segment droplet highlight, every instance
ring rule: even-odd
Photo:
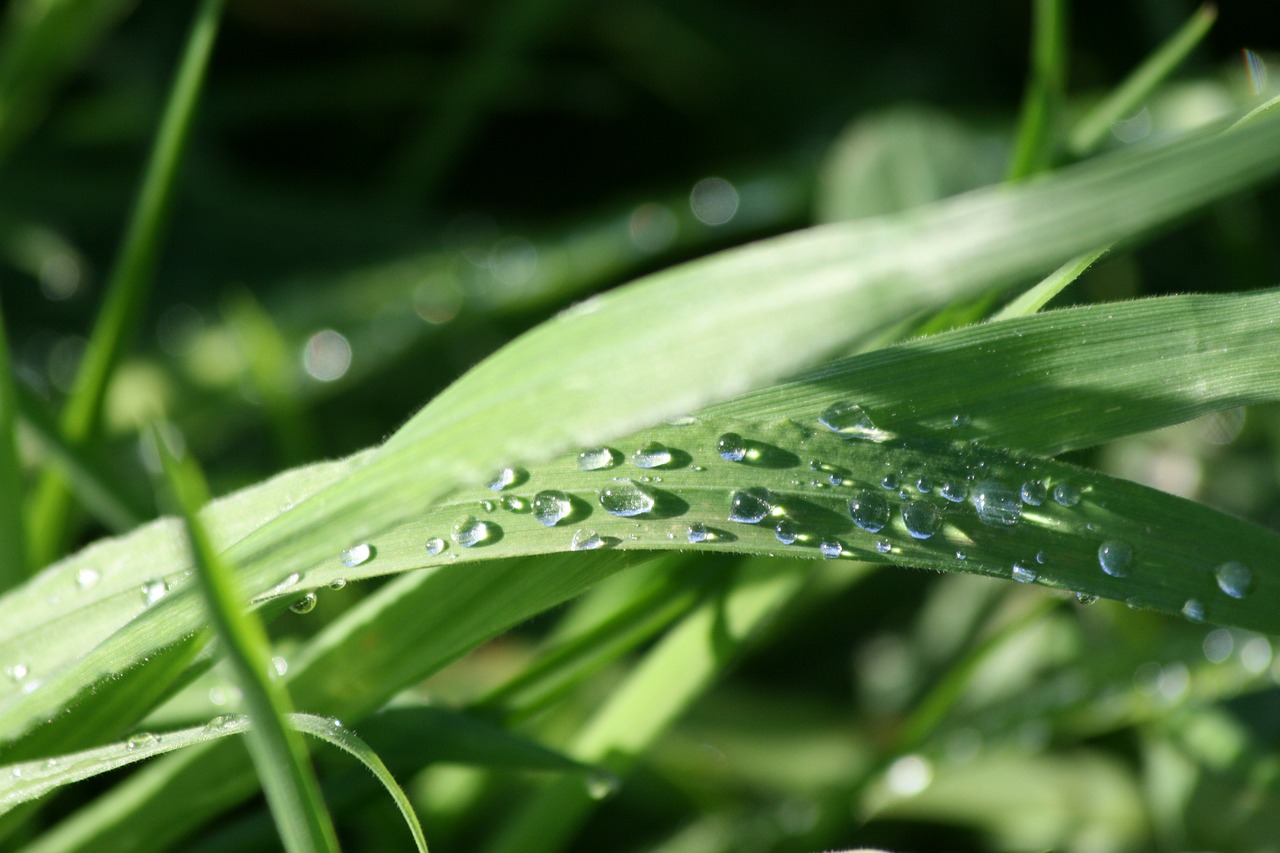
[[[604,546],[605,542],[593,529],[583,528],[576,531],[571,539],[570,548],[573,551],[583,551],[599,549]]]
[[[601,447],[582,451],[578,456],[578,466],[580,470],[588,471],[603,470],[614,467],[618,462],[617,455],[609,447]]]
[[[843,552],[843,545],[837,540],[824,540],[820,542],[819,549],[823,557],[827,559],[835,559],[840,557]]]
[[[785,545],[789,545],[793,544],[798,540],[799,536],[798,532],[793,523],[788,520],[784,519],[779,521],[775,527],[775,536],[779,542]]]
[[[516,484],[525,476],[525,472],[520,469],[512,467],[505,467],[498,471],[486,484],[489,489],[496,491],[502,491]]]
[[[426,540],[425,547],[427,553],[431,556],[437,556],[445,551],[447,547],[445,540],[439,537],[433,537]]]
[[[373,557],[373,548],[367,543],[363,543],[352,547],[344,551],[341,556],[341,561],[343,565],[349,568],[353,568],[367,563]]]
[[[840,402],[830,406],[819,415],[818,420],[822,425],[833,431],[847,436],[880,442],[892,436],[888,433],[878,429],[870,417],[862,407],[853,402]]]
[[[1054,500],[1060,505],[1066,507],[1073,507],[1077,505],[1082,497],[1079,489],[1067,483],[1058,483],[1053,489],[1052,495]]]
[[[708,541],[712,538],[711,533],[705,524],[700,522],[696,522],[689,525],[686,530],[686,535],[687,541],[691,544],[700,544]]]
[[[1048,496],[1048,490],[1046,485],[1040,480],[1030,480],[1021,484],[1020,491],[1020,497],[1023,503],[1033,506],[1040,506],[1044,503]]]
[[[735,462],[740,462],[747,458],[748,448],[746,442],[738,433],[728,432],[721,435],[717,442],[717,451],[724,460]]]
[[[1012,579],[1017,582],[1022,583],[1033,583],[1037,578],[1037,574],[1034,569],[1021,563],[1014,563],[1012,567]]]

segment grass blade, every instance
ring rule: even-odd
[[[1035,0],[1033,11],[1032,68],[1021,110],[1008,176],[1011,181],[1021,180],[1050,168],[1058,141],[1058,125],[1062,102],[1065,96],[1068,44],[1066,0]]]
[[[83,445],[97,433],[106,388],[117,363],[140,318],[146,302],[168,212],[175,191],[177,172],[191,127],[220,18],[223,0],[203,0],[196,14],[122,245],[106,286],[106,296],[61,418],[62,433],[70,445]],[[30,532],[37,566],[54,559],[62,551],[70,502],[61,475],[51,471],[42,478],[35,493]]]
[[[28,573],[27,542],[23,516],[24,496],[23,472],[17,452],[16,431],[16,418],[17,398],[2,310],[0,313],[0,593],[22,583]]]

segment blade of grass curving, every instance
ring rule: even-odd
[[[1216,19],[1217,13],[1216,5],[1205,3],[1158,49],[1141,64],[1101,102],[1081,118],[1069,134],[1067,142],[1070,152],[1077,157],[1086,156],[1099,149],[1114,123],[1136,111],[1151,94],[1190,54],[1208,33]]]
[[[17,452],[16,417],[17,399],[4,323],[3,311],[0,311],[0,593],[18,585],[28,576],[28,551],[22,509],[25,503],[24,496],[23,472]]]
[[[1040,310],[1109,251],[1109,247],[1083,254],[1068,261],[1036,285],[1020,294],[993,315],[992,319],[999,320],[1028,316]]]
[[[470,373],[374,453],[364,457],[359,471],[250,534],[231,549],[230,557],[245,568],[247,587],[265,592],[285,577],[333,564],[338,551],[393,526],[463,482],[516,458],[544,458],[573,443],[596,441],[787,373],[915,307],[977,291],[1126,235],[1135,235],[1184,210],[1259,179],[1277,167],[1280,122],[1266,117],[1234,134],[1201,136],[1157,150],[1126,152],[1095,160],[1029,185],[982,192],[894,218],[829,226],[745,247],[675,269],[593,301],[524,336]],[[0,730],[14,736],[67,704],[105,671],[119,671],[200,623],[190,594],[179,588],[106,643],[53,672],[38,691],[19,695],[0,705]],[[680,380],[653,382],[665,370]],[[546,411],[571,412],[572,416],[546,418]]]
[[[267,801],[287,851],[338,851],[337,838],[303,742],[285,723],[285,716],[292,712],[286,690],[267,679],[271,653],[267,634],[255,615],[244,611],[236,577],[216,553],[197,513],[208,500],[207,488],[193,461],[180,462],[169,450],[158,430],[154,435],[171,493],[181,511],[208,615],[253,724],[246,741],[263,785]]]
[[[195,16],[119,254],[106,285],[106,295],[61,418],[62,433],[70,445],[83,445],[97,433],[107,386],[116,365],[141,316],[150,287],[170,204],[175,190],[177,173],[190,131],[221,14],[223,0],[202,0]],[[61,475],[52,469],[40,480],[33,501],[32,522],[29,533],[37,566],[48,562],[61,553],[66,533],[69,498]]]
[[[1035,0],[1033,7],[1033,25],[1031,71],[1022,105],[1007,179],[1016,182],[1051,168],[1058,142],[1058,126],[1062,103],[1065,96],[1068,37],[1066,0]]]

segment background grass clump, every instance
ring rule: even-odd
[[[831,849],[1271,850],[1280,828],[1276,764],[1280,619],[1279,198],[1280,128],[1267,71],[1277,32],[1263,9],[1141,4],[842,8],[628,2],[54,2],[12,2],[0,20],[0,849],[42,850],[406,849],[491,850],[813,851]]]

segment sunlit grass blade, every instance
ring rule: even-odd
[[[97,433],[107,387],[116,366],[144,311],[176,182],[177,174],[194,116],[222,10],[223,0],[203,0],[196,13],[123,241],[106,285],[106,294],[61,418],[61,430],[69,445],[82,445]],[[40,481],[34,497],[30,535],[37,566],[50,561],[61,552],[66,533],[69,497],[59,472],[49,470]]]
[[[1216,5],[1205,3],[1165,43],[1142,63],[1100,103],[1079,120],[1068,136],[1068,145],[1071,153],[1078,157],[1086,156],[1100,147],[1114,123],[1136,111],[1160,84],[1184,61],[1207,34],[1217,17]]]
[[[1019,123],[1008,173],[1008,180],[1020,180],[1048,169],[1052,164],[1056,148],[1059,144],[1058,133],[1061,106],[1065,96],[1068,52],[1067,0],[1036,0],[1033,4],[1033,27],[1030,75],[1020,112]]]
[[[1040,310],[1102,257],[1109,249],[1102,249],[1083,254],[1068,261],[1036,285],[1022,293],[996,313],[992,319],[999,320],[1027,316]]]
[[[256,615],[243,611],[244,599],[232,569],[219,558],[197,513],[208,500],[207,488],[193,462],[175,459],[157,431],[155,438],[170,489],[182,514],[208,616],[253,725],[246,738],[285,848],[291,851],[337,851],[337,838],[303,742],[285,723],[285,716],[292,712],[284,686],[273,684],[267,677],[271,657],[269,640]]]
[[[25,490],[23,472],[17,452],[16,419],[17,398],[4,323],[4,315],[0,310],[0,593],[16,586],[26,578],[28,557],[26,534],[23,513]]]

